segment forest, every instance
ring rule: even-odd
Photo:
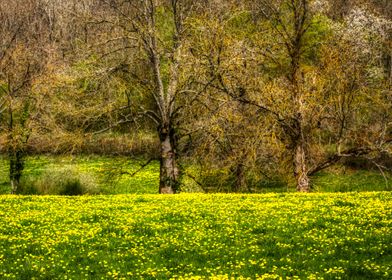
[[[0,140],[3,163],[7,168],[11,194],[21,192],[24,168],[32,155],[104,155],[146,159],[142,167],[159,159],[159,193],[180,193],[183,180],[191,180],[201,187],[215,185],[224,186],[227,192],[249,192],[258,182],[279,181],[300,192],[312,191],[312,178],[319,172],[340,164],[350,164],[377,170],[387,180],[391,169],[392,111],[392,3],[387,0],[279,0],[271,1],[201,0],[133,0],[15,0],[1,1],[0,10]]]

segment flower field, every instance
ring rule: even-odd
[[[254,279],[392,279],[392,192],[371,192],[366,193],[323,194],[214,195],[184,194],[174,196],[136,195],[65,197],[45,196],[0,196],[0,279]]]

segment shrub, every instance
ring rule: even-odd
[[[99,189],[95,180],[91,175],[84,173],[80,173],[75,167],[69,166],[58,169],[51,169],[49,168],[39,176],[31,177],[33,176],[27,177],[21,182],[21,193],[24,194],[53,195],[74,195],[95,194],[99,193]]]
[[[60,193],[60,195],[65,195],[69,196],[82,195],[84,191],[83,192],[83,187],[79,179],[80,178],[74,178],[76,179],[69,180],[66,182],[63,188]]]

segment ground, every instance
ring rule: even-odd
[[[298,194],[284,186],[268,184],[259,190],[265,194],[218,194],[184,193],[173,196],[157,195],[159,164],[156,160],[133,176],[146,159],[136,159],[101,157],[52,157],[43,156],[28,158],[23,181],[24,186],[33,186],[39,189],[52,191],[72,177],[80,179],[86,189],[102,195],[68,196],[6,195],[9,191],[6,160],[0,160],[0,226],[0,279],[281,279],[391,279],[392,263],[392,195],[389,184],[378,172],[338,167],[318,174],[312,178],[314,189],[311,194]]]
[[[135,195],[63,197],[55,196],[0,196],[0,279],[231,279],[277,279],[281,277],[291,279],[391,279],[392,263],[392,192],[354,192],[349,193],[299,194],[294,193],[246,195],[218,194],[183,194],[175,196]]]

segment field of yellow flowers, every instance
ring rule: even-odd
[[[392,192],[371,192],[366,193],[325,194],[204,195],[200,194],[182,194],[174,196],[144,195],[92,196],[76,197],[34,196],[0,196],[0,279],[258,279],[392,279]]]

